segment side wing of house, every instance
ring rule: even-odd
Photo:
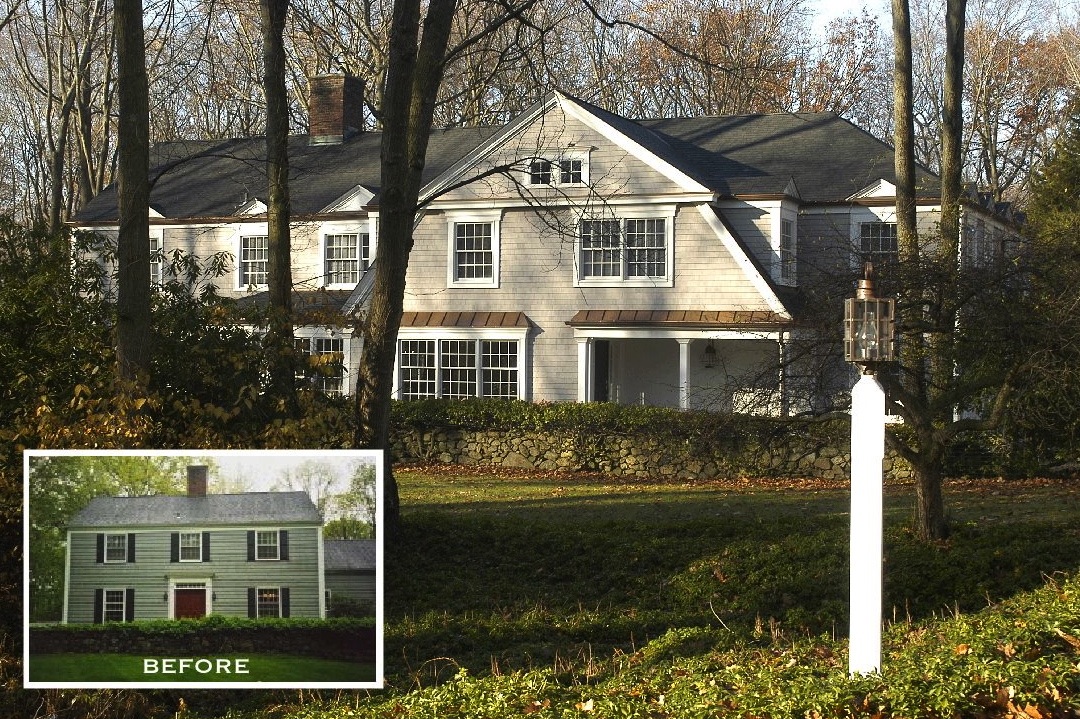
[[[418,226],[410,262],[397,365],[396,394],[399,398],[487,396],[543,400],[602,400],[675,406],[730,406],[735,396],[778,389],[777,346],[790,316],[760,264],[718,215],[713,192],[694,176],[665,158],[663,141],[638,127],[561,96],[554,96],[461,163],[435,190],[449,189],[431,199]]]
[[[192,618],[213,614],[240,617],[324,617],[321,527],[297,526],[112,528],[69,530],[67,581],[64,616],[66,623]]]

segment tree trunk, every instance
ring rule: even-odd
[[[148,84],[145,59],[142,0],[115,0],[114,16],[118,69],[118,196],[119,228],[117,242],[118,267],[116,349],[120,379],[137,381],[145,385],[149,378],[150,364],[150,292],[149,200],[150,188],[148,176],[149,154],[149,127]]]
[[[921,462],[913,466],[915,477],[916,498],[913,528],[916,536],[923,541],[938,541],[947,538],[949,530],[944,504],[942,487],[943,477],[941,462],[932,460],[927,462]]]
[[[264,343],[267,353],[272,397],[282,403],[284,412],[292,416],[298,411],[295,383],[295,354],[292,317],[291,244],[288,145],[289,127],[288,100],[285,79],[285,54],[283,36],[289,0],[260,0],[263,34],[264,89],[267,106],[266,134],[268,193],[268,264],[269,324]]]

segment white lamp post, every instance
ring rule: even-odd
[[[875,298],[872,279],[872,266],[868,263],[855,298],[845,300],[845,359],[860,366],[863,372],[852,390],[851,470],[850,597],[849,675],[880,672],[881,654],[882,594],[883,474],[885,419],[885,393],[874,374],[879,363],[893,360],[894,300]]]

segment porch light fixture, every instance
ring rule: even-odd
[[[709,340],[706,347],[701,356],[701,362],[704,367],[709,369],[717,367],[718,362],[718,354],[713,344],[713,340]]]
[[[859,280],[856,297],[845,300],[844,326],[845,330],[844,345],[845,360],[861,366],[864,373],[872,372],[875,364],[879,362],[888,362],[893,360],[895,300],[879,298],[874,295],[872,263],[867,263],[864,272],[864,278]]]
[[[856,297],[845,300],[845,326],[844,349],[845,359],[861,367],[862,373],[852,390],[850,471],[851,477],[850,546],[849,581],[850,591],[849,672],[851,676],[881,672],[882,601],[883,469],[885,435],[885,393],[875,374],[880,365],[893,359],[895,300],[875,298],[872,277],[873,267],[867,262],[863,279],[859,281]]]

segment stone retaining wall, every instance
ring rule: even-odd
[[[588,438],[573,433],[448,429],[397,428],[391,441],[396,461],[499,466],[527,469],[601,472],[624,477],[686,479],[733,478],[752,476],[846,480],[849,475],[849,443],[839,447],[827,437],[796,432],[768,441],[734,442],[728,447],[705,446],[692,440],[681,441],[636,435],[611,435]],[[911,476],[910,466],[890,453],[883,462],[887,480],[902,480]]]

